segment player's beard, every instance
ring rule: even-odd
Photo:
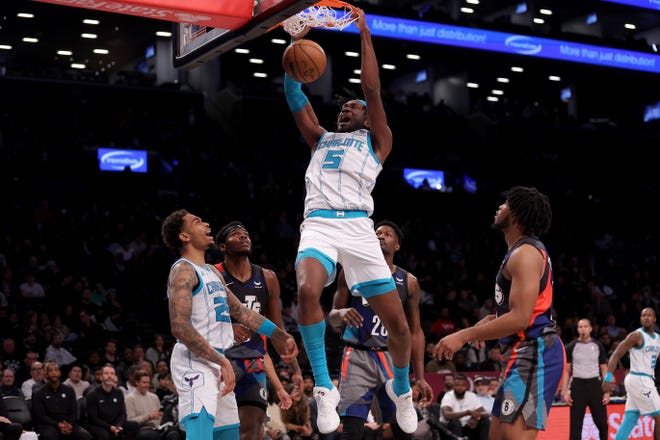
[[[494,221],[492,225],[491,226],[492,229],[499,230],[503,230],[509,227],[510,223],[510,217],[507,216],[507,217],[503,219],[500,222]]]
[[[454,390],[455,397],[459,399],[462,399],[465,395],[465,391],[459,392],[456,390]]]

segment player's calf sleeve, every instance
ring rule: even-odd
[[[326,358],[325,345],[325,332],[326,322],[323,320],[318,323],[310,325],[299,325],[299,330],[314,374],[315,385],[331,389],[333,385],[329,375]]]
[[[394,375],[394,379],[392,384],[392,388],[396,395],[399,396],[409,391],[410,390],[409,371],[409,367],[407,366],[402,368],[395,366],[393,368]]]
[[[638,420],[640,415],[638,411],[633,411],[629,412],[625,412],[624,417],[620,426],[616,434],[615,440],[627,440],[630,434],[634,428]]]

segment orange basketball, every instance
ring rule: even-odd
[[[323,73],[326,67],[327,59],[323,48],[317,43],[311,40],[305,39],[301,39],[294,42],[286,48],[282,58],[283,68],[290,77],[296,81],[303,83],[309,83],[317,80]]]

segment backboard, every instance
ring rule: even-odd
[[[257,0],[254,5],[253,16],[246,24],[234,30],[209,27],[197,24],[175,23],[175,32],[173,56],[174,67],[189,69],[194,68],[218,56],[239,46],[245,42],[258,37],[282,21],[314,4],[317,0]]]

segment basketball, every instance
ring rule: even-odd
[[[327,60],[324,50],[319,44],[311,40],[305,39],[300,39],[289,45],[284,52],[282,60],[284,70],[293,80],[303,83],[309,83],[317,80],[325,71]]]

